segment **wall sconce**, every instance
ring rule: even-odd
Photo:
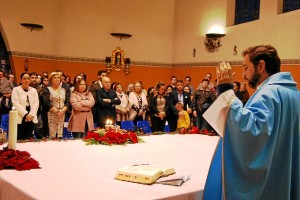
[[[218,51],[218,48],[222,46],[220,38],[224,36],[225,36],[225,34],[217,33],[208,33],[207,35],[206,33],[206,38],[204,42],[206,50],[209,52],[213,52]]]
[[[105,61],[106,63],[106,73],[109,74],[111,73],[114,68],[116,70],[114,71],[119,71],[123,68],[124,73],[126,77],[129,75],[130,71],[130,65],[131,63],[130,58],[124,58],[124,51],[119,48],[121,47],[117,47],[117,49],[112,52],[112,56],[110,57],[106,57]]]
[[[21,23],[21,26],[31,29],[31,33],[33,30],[34,29],[39,29],[37,30],[43,29],[43,25],[31,23]]]

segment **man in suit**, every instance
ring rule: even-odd
[[[190,95],[189,93],[183,91],[184,85],[183,81],[181,80],[177,80],[177,82],[176,86],[177,90],[173,90],[170,95],[169,97],[170,107],[168,115],[168,122],[170,127],[170,131],[173,132],[177,129],[177,125],[178,115],[179,111],[176,109],[175,105],[179,102],[181,102],[183,104],[184,108],[189,114],[192,113],[192,104],[191,100]]]
[[[98,121],[99,127],[104,127],[108,119],[112,121],[113,125],[116,121],[116,111],[115,106],[121,104],[121,100],[118,97],[116,93],[112,88],[111,90],[111,83],[109,78],[107,77],[103,77],[102,79],[102,83],[103,87],[99,90],[96,91],[96,99],[97,105]]]
[[[96,123],[98,127],[101,124],[98,124],[98,114],[99,112],[97,104],[97,100],[96,91],[99,91],[102,87],[102,78],[107,76],[107,74],[105,70],[99,70],[98,73],[98,81],[96,83],[92,84],[91,88],[90,86],[90,91],[92,94],[94,98],[95,102],[95,104],[93,108],[92,108],[94,123]]]

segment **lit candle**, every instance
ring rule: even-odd
[[[106,125],[109,125],[109,119],[106,120]]]
[[[17,137],[17,123],[18,115],[18,111],[16,111],[14,107],[13,107],[11,111],[9,113],[9,127],[8,144],[8,149],[16,149]]]

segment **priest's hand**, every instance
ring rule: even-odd
[[[216,69],[217,79],[217,85],[226,83],[233,84],[234,80],[233,77],[235,73],[232,72],[232,69],[229,63],[222,62]]]

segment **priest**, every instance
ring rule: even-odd
[[[300,200],[300,106],[299,102],[300,98],[300,94],[295,82],[289,72],[280,72],[280,68],[281,62],[276,49],[269,45],[261,45],[245,49],[242,54],[244,58],[243,65],[243,75],[249,86],[256,90],[244,107],[242,103],[235,95],[233,91],[233,74],[229,63],[221,63],[217,70],[218,87],[219,97],[204,115],[206,119],[221,136],[212,161],[205,186],[203,199],[211,199],[215,200],[228,199],[235,199],[252,200],[256,199],[271,200],[277,199],[280,200],[286,199]],[[216,120],[216,113],[219,113],[219,118]]]

